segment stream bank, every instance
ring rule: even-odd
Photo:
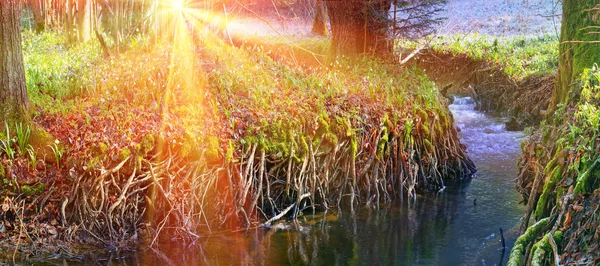
[[[469,155],[478,167],[477,177],[447,186],[443,191],[426,193],[417,196],[416,200],[396,200],[377,209],[361,207],[353,214],[347,209],[314,213],[310,210],[304,211],[298,218],[297,222],[287,221],[276,222],[271,228],[253,228],[248,230],[220,232],[198,239],[195,243],[186,244],[167,238],[151,249],[141,245],[137,251],[106,254],[70,259],[79,263],[110,262],[116,265],[172,265],[235,264],[244,263],[256,265],[345,265],[349,264],[368,265],[386,264],[393,265],[502,265],[508,260],[508,252],[518,236],[518,224],[524,209],[518,202],[519,195],[513,188],[513,180],[516,169],[515,162],[520,154],[518,141],[525,135],[521,132],[506,131],[504,125],[505,118],[483,113],[475,110],[475,103],[468,97],[455,97],[450,107]],[[499,228],[504,230],[507,249],[503,253]],[[51,260],[45,262],[61,264],[61,260]]]
[[[501,66],[481,60],[477,60],[463,54],[453,54],[449,52],[441,52],[430,49],[426,49],[413,58],[412,62],[427,73],[442,91],[443,94],[471,94],[478,104],[477,109],[486,112],[490,111],[500,113],[511,119],[507,122],[508,130],[522,130],[526,127],[537,126],[546,114],[554,86],[555,75],[531,75],[521,79],[516,79],[504,72]]]

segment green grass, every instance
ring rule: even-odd
[[[31,101],[35,106],[50,110],[60,108],[67,99],[86,94],[88,90],[94,88],[97,83],[95,72],[95,67],[100,59],[101,51],[100,45],[93,41],[83,44],[69,44],[65,35],[49,31],[37,34],[32,31],[26,30],[22,36],[23,50],[28,92]]]
[[[553,35],[500,37],[475,34],[463,35],[439,36],[431,40],[431,48],[438,52],[448,52],[454,55],[463,54],[475,60],[484,60],[490,63],[501,66],[506,73],[512,77],[519,80],[531,75],[541,75],[555,73],[558,66],[558,39]],[[401,43],[400,46],[411,47],[417,47],[416,43]]]

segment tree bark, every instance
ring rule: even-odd
[[[328,57],[328,62],[332,62],[339,56],[351,56],[363,54],[370,54],[377,57],[386,58],[392,54],[393,48],[389,34],[391,23],[387,18],[389,10],[391,6],[391,0],[368,1],[369,0],[349,0],[345,1],[335,0],[327,0],[325,1],[330,20],[332,35],[332,41]]]
[[[77,30],[78,40],[81,42],[85,42],[91,39],[92,18],[91,17],[92,9],[92,5],[91,0],[78,0],[77,5]]]
[[[29,104],[26,86],[25,72],[23,62],[20,25],[21,0],[2,0],[0,3],[0,104],[8,114],[21,111],[23,108],[27,108]]]
[[[44,1],[42,0],[27,0],[28,4],[32,10],[34,23],[34,28],[37,33],[44,31],[44,30],[46,26],[46,19],[44,15]]]
[[[349,0],[345,1],[335,0],[325,0],[330,20],[332,35],[332,40],[328,57],[328,62],[333,62],[339,56],[345,55],[348,56],[358,55],[365,52],[365,18],[364,13],[366,6],[362,0]]]
[[[600,35],[592,33],[598,31],[589,26],[598,26],[600,23],[600,12],[592,9],[599,6],[598,0],[563,0],[563,17],[560,42],[559,55],[559,67],[556,85],[551,101],[550,108],[555,108],[559,104],[567,104],[578,92],[573,95],[569,95],[572,85],[585,68],[590,68],[596,63],[600,62],[600,44],[596,43],[588,43],[591,41],[598,41]]]
[[[366,44],[367,48],[367,52],[371,52],[374,55],[381,58],[388,58],[393,52],[393,39],[390,33],[393,29],[393,21],[388,19],[389,11],[391,8],[392,0],[379,0],[377,1],[366,1],[369,3],[367,9],[368,14]]]
[[[316,0],[315,11],[314,20],[313,22],[312,33],[319,36],[323,36],[324,37],[328,35],[328,32],[326,24],[326,14],[325,7],[322,0]]]

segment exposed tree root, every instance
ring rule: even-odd
[[[510,266],[520,266],[523,258],[523,254],[525,253],[527,246],[537,238],[539,237],[541,233],[545,230],[551,218],[546,218],[539,221],[533,225],[527,228],[527,229],[516,241],[511,251],[507,265]]]
[[[446,183],[468,177],[475,172],[475,167],[459,144],[456,133],[444,134],[438,130],[430,130],[427,136],[417,129],[409,134],[397,134],[392,132],[404,132],[400,125],[393,128],[364,129],[363,134],[352,137],[344,137],[333,146],[317,136],[312,140],[293,140],[290,150],[301,151],[304,157],[285,156],[269,153],[258,143],[248,145],[237,151],[238,158],[231,162],[208,164],[204,159],[191,163],[169,155],[165,160],[143,160],[141,164],[134,163],[128,158],[110,169],[77,172],[71,192],[62,201],[63,224],[70,227],[71,239],[82,232],[86,232],[104,243],[125,243],[132,238],[136,239],[141,229],[148,229],[152,236],[152,244],[158,243],[159,236],[168,232],[175,232],[177,236],[192,241],[204,233],[220,229],[254,226],[263,221],[265,226],[284,217],[296,218],[304,209],[323,210],[333,207],[366,205],[376,208],[381,204],[400,198],[415,200],[417,191],[436,191],[443,188]],[[437,128],[433,121],[430,128]],[[304,149],[299,143],[307,143]]]

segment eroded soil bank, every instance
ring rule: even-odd
[[[532,75],[520,80],[513,78],[504,72],[501,67],[482,60],[475,60],[463,54],[454,55],[450,53],[438,52],[428,49],[415,56],[411,63],[424,70],[440,89],[442,94],[456,94],[471,95],[478,104],[477,109],[486,112],[497,112],[511,118],[506,127],[510,130],[521,130],[526,126],[537,126],[547,113],[548,106],[554,85],[554,75]]]

